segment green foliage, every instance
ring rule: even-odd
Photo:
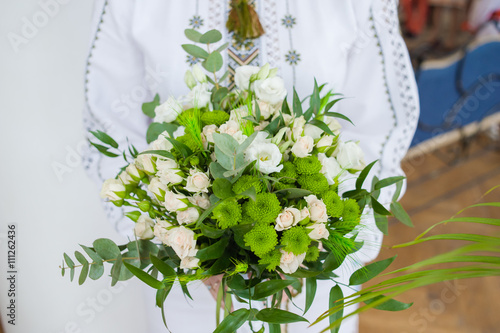
[[[317,174],[305,175],[301,175],[297,180],[303,190],[304,189],[311,191],[314,194],[318,195],[328,190],[329,188],[328,180],[326,178],[322,173],[315,173]]]
[[[280,264],[281,257],[281,253],[278,249],[274,249],[276,250],[271,251],[264,255],[263,255],[259,261],[260,266],[261,265],[266,265],[266,269],[269,271],[274,271]]]
[[[316,156],[308,156],[310,157],[301,158],[297,158],[293,161],[296,167],[296,172],[301,175],[311,175],[316,174],[321,170],[322,166],[321,162],[319,160]]]
[[[214,125],[219,126],[223,124],[229,120],[229,114],[223,111],[219,110],[213,110],[215,111],[210,111],[206,112],[201,115],[201,120],[204,126],[209,125]]]
[[[385,270],[394,260],[396,256],[390,258],[375,262],[370,264],[355,271],[351,276],[349,280],[349,285],[359,285],[365,283]]]
[[[251,251],[255,253],[257,256],[261,257],[273,250],[278,243],[278,237],[274,227],[265,224],[261,224],[257,223],[248,233],[245,234],[244,239],[246,245],[250,247]]]
[[[234,196],[235,194],[232,189],[233,185],[230,181],[224,178],[216,178],[213,183],[212,186],[212,190],[215,196],[216,196],[220,199],[224,199],[229,198]]]
[[[237,194],[241,194],[246,191],[252,187],[255,188],[255,193],[259,193],[263,190],[263,185],[259,178],[255,176],[249,175],[243,175],[236,181],[232,187],[233,192]]]
[[[315,262],[319,257],[319,250],[317,246],[309,246],[306,253],[306,257],[305,257],[304,261],[309,262]]]
[[[283,232],[280,243],[284,246],[284,251],[291,252],[296,255],[299,255],[307,252],[311,241],[309,237],[305,227],[296,226],[284,231]]]
[[[308,322],[308,320],[303,317],[288,311],[272,308],[267,308],[259,311],[256,317],[257,319],[267,323],[282,324],[292,323],[301,321]]]
[[[147,103],[143,103],[142,108],[143,113],[147,116],[151,118],[154,118],[155,116],[155,108],[160,105],[160,98],[158,94],[156,94],[153,100],[153,101]]]
[[[343,212],[344,212],[344,202],[336,192],[336,191],[332,190],[328,190],[328,191],[321,193],[321,197],[326,206],[328,215],[333,218],[337,218],[341,217]]]
[[[260,193],[256,195],[256,200],[245,203],[245,210],[248,215],[253,219],[259,223],[270,223],[274,222],[281,210],[281,206],[276,194],[272,193]]]
[[[360,223],[361,212],[358,204],[355,200],[351,199],[347,199],[349,200],[344,201],[344,209],[342,213],[342,218],[344,222]]]
[[[178,127],[177,125],[169,123],[151,123],[151,124],[148,128],[146,135],[147,144],[148,143],[150,143],[158,138],[160,134],[161,134],[166,131],[172,136],[175,131]]]
[[[283,163],[283,169],[279,172],[273,174],[273,178],[274,177],[280,180],[280,182],[287,184],[291,184],[295,183],[295,181],[298,175],[295,165],[291,162],[287,161]]]
[[[330,309],[336,307],[340,308],[337,311],[332,313],[329,317],[330,324],[331,324],[343,317],[343,293],[341,288],[338,284],[331,288],[329,298],[329,305]],[[336,327],[331,327],[331,333],[337,333],[339,332],[340,326]]]
[[[222,256],[222,255],[226,249],[229,243],[229,238],[225,237],[223,237],[217,242],[207,247],[202,249],[197,252],[196,257],[203,261],[209,260],[216,259]]]
[[[222,229],[226,229],[237,225],[241,221],[242,217],[242,212],[241,207],[238,203],[234,198],[230,198],[222,201],[218,206],[214,208],[213,213],[213,217],[218,221],[218,226]]]

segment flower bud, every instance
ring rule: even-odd
[[[190,70],[187,70],[184,77],[184,80],[189,89],[192,89],[197,83],[195,78],[193,74]]]
[[[206,75],[203,70],[199,64],[195,64],[192,69],[193,74],[196,79],[201,83],[205,83],[207,82],[207,78]]]
[[[139,203],[138,202],[138,206],[140,210],[144,212],[148,212],[150,210],[151,206],[150,202],[148,201],[143,201]]]
[[[269,63],[266,63],[265,65],[261,67],[261,68],[257,74],[257,80],[263,80],[267,78],[269,74],[270,70],[270,66]]]
[[[144,172],[140,171],[134,164],[130,164],[126,167],[126,171],[131,178],[136,182],[139,182],[141,178],[145,177],[144,176]]]
[[[118,201],[126,197],[126,189],[124,185],[121,180],[117,179],[107,179],[104,183],[101,190],[100,194],[101,198],[106,199],[108,199],[113,202]]]
[[[145,240],[154,238],[153,228],[154,226],[154,222],[150,217],[143,215],[141,215],[135,225],[134,230],[135,235],[140,239],[145,239]]]

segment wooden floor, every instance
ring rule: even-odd
[[[459,144],[455,144],[419,158],[404,162],[403,166],[408,178],[408,189],[401,202],[412,218],[415,228],[409,228],[393,220],[390,226],[388,235],[384,240],[384,244],[393,245],[414,239],[417,235],[431,225],[452,216],[466,206],[479,202],[482,196],[491,188],[500,184],[500,153],[497,143],[482,135],[471,143],[466,156],[456,159]],[[412,291],[397,298],[402,301],[415,302],[410,309],[400,312],[389,312],[373,310],[361,315],[360,322],[360,333],[422,333],[489,333],[500,332],[500,277],[482,279],[462,280],[455,283],[443,283]],[[454,248],[461,244],[450,242],[440,241],[435,243],[430,242],[397,251],[398,255],[393,268],[399,268]],[[443,227],[441,232],[475,232],[483,234],[498,234],[498,229],[491,226],[467,226],[456,224]],[[472,210],[465,216],[500,217],[500,209],[481,208]],[[481,199],[485,201],[500,201],[500,188]],[[380,253],[379,260],[395,255],[396,251],[385,249]]]

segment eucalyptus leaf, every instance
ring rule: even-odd
[[[206,60],[202,63],[203,67],[208,71],[213,73],[219,71],[222,67],[223,63],[223,59],[221,54],[220,53],[220,52],[215,51],[211,53],[210,54]]]
[[[172,136],[176,129],[177,130],[179,126],[174,124],[168,123],[160,123],[154,122],[149,125],[146,135],[146,137],[147,143],[151,143],[159,137],[159,135],[166,131],[168,132],[170,136]]]
[[[200,47],[196,45],[190,44],[183,44],[182,47],[188,54],[196,58],[207,59],[209,56],[208,52]]]
[[[111,286],[117,285],[116,284],[119,280],[123,262],[122,260],[121,253],[115,260],[111,269],[111,279],[112,277]]]
[[[200,37],[199,42],[205,44],[212,44],[217,42],[221,40],[222,39],[222,35],[218,30],[214,29],[210,30],[205,33]]]
[[[80,284],[78,285],[82,285],[85,281],[88,275],[89,271],[89,264],[87,263],[85,264],[83,264],[80,274],[78,283]]]
[[[200,38],[202,35],[200,32],[194,29],[185,29],[184,32],[186,37],[190,40],[197,43],[198,42],[200,42]]]
[[[118,247],[112,240],[104,238],[96,239],[93,243],[93,247],[95,251],[102,259],[106,260],[110,260],[118,258],[120,255],[120,250]]]
[[[156,94],[152,102],[143,103],[142,106],[142,110],[145,115],[151,118],[154,118],[155,116],[155,108],[160,105],[160,98],[158,94]]]

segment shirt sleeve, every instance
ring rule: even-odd
[[[371,1],[352,1],[358,28],[356,37],[348,51],[348,68],[343,90],[346,99],[339,104],[341,112],[347,115],[352,119],[355,126],[345,123],[345,135],[342,140],[359,140],[367,163],[378,160],[367,179],[365,188],[370,189],[373,176],[381,178],[404,175],[401,162],[409,147],[417,125],[419,113],[418,93],[416,83],[407,48],[400,34],[397,5],[397,0],[375,0]],[[358,255],[361,261],[366,262],[376,259],[382,242],[382,234],[376,227],[372,211],[365,212],[363,226],[360,230],[360,237],[365,240],[365,245]],[[396,187],[392,185],[382,191],[378,200],[387,207],[391,201]],[[348,181],[346,185],[353,187]]]
[[[119,148],[123,151],[128,147],[128,143],[135,145],[139,150],[145,147],[145,135],[148,124],[148,120],[141,110],[141,106],[144,101],[152,98],[147,85],[142,55],[136,46],[131,31],[134,2],[130,0],[112,1],[98,0],[95,5],[93,30],[88,59],[86,64],[85,103],[83,118],[86,132],[100,130],[107,133],[119,143]],[[91,178],[100,184],[106,179],[115,177],[119,169],[126,164],[121,156],[114,158],[107,157],[101,154],[90,145],[84,154],[84,167]],[[108,219],[112,222],[119,233],[125,236],[130,235],[131,229],[129,220],[123,217],[123,210],[109,203],[103,203]],[[98,141],[89,133],[88,138],[93,141]]]

